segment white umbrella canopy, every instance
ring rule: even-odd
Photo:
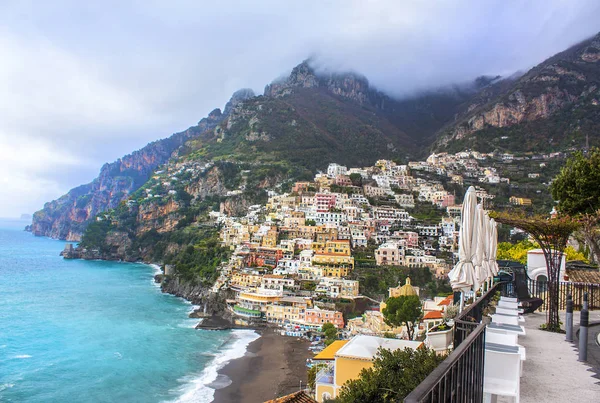
[[[473,244],[473,234],[476,216],[476,212],[477,198],[475,189],[471,186],[466,192],[462,207],[461,218],[461,223],[459,233],[459,250],[458,248],[459,261],[453,269],[449,272],[448,276],[453,290],[458,291],[466,291],[472,289],[475,281],[475,275],[473,261],[474,249],[472,248]]]
[[[498,242],[497,228],[497,224],[493,218],[489,221],[489,228],[488,226],[489,234],[489,267],[494,277],[498,274],[498,266],[496,261]]]
[[[483,208],[481,204],[478,204],[476,210],[476,215],[474,228],[473,241],[472,247],[475,251],[473,262],[475,270],[475,281],[473,287],[474,290],[479,289],[482,284],[487,280],[487,273],[485,258],[487,254],[485,249],[486,247],[486,237],[487,233],[485,223],[485,216]]]

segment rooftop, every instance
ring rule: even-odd
[[[316,355],[313,359],[316,360],[335,360],[335,355],[343,346],[347,344],[349,340],[336,340],[331,344],[323,350]]]
[[[304,391],[300,391],[281,397],[263,402],[266,403],[316,403],[316,401],[312,398]]]
[[[426,313],[423,318],[424,320],[431,319],[442,319],[443,317],[443,316],[442,312],[436,311],[430,311]]]
[[[372,360],[377,354],[379,348],[394,350],[407,348],[416,349],[422,346],[423,343],[419,341],[413,341],[394,339],[363,335],[359,335],[354,337],[335,354],[336,357],[347,357],[368,360]]]
[[[568,275],[569,281],[577,283],[583,283],[600,284],[600,271],[597,269],[593,270],[579,269],[572,269],[566,268],[566,274]]]

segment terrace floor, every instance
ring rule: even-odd
[[[566,342],[564,334],[553,333],[540,330],[539,326],[545,322],[545,313],[536,313],[525,315],[526,336],[519,337],[519,343],[525,347],[527,358],[523,365],[523,375],[521,379],[521,402],[526,403],[559,402],[600,402],[600,382],[596,375],[600,370],[596,357],[600,360],[600,347],[594,342],[600,327],[589,327],[588,363],[578,362],[578,352],[576,344]],[[600,321],[600,311],[590,311],[590,323]],[[574,312],[574,328],[577,329],[579,324],[579,312]],[[497,402],[508,402],[513,400],[500,397]],[[564,311],[561,319],[564,323]]]

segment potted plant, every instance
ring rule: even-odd
[[[443,354],[448,351],[453,341],[453,332],[454,318],[458,315],[459,309],[459,305],[449,305],[444,313],[443,322],[429,330],[428,330],[426,339],[429,346],[439,354]]]
[[[443,322],[427,331],[426,341],[429,347],[435,351],[439,354],[444,354],[448,351],[453,340],[453,327],[448,325],[447,323]]]

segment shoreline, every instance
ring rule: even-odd
[[[307,381],[307,375],[306,358],[312,358],[312,354],[309,349],[310,342],[299,338],[280,335],[277,330],[269,328],[263,331],[257,331],[260,337],[248,344],[244,356],[230,361],[218,371],[219,378],[227,378],[232,382],[227,386],[215,389],[213,403],[227,403],[231,402],[248,403],[259,403],[298,391],[302,380],[303,389]]]
[[[165,290],[162,286],[162,282],[156,281],[156,276],[162,274],[161,265],[151,262],[138,261],[122,263],[135,263],[149,266],[153,270],[152,283],[160,289],[161,293],[171,295],[181,299],[191,306],[186,316],[190,318],[198,319],[199,323],[194,328],[199,329],[217,331],[226,331],[245,330],[254,332],[258,337],[244,346],[244,353],[220,365],[217,358],[204,369],[217,366],[215,377],[209,382],[201,382],[203,386],[212,390],[214,403],[244,402],[251,403],[259,403],[299,391],[301,382],[304,389],[307,383],[307,374],[306,359],[314,357],[309,348],[311,342],[296,337],[282,336],[277,328],[268,327],[236,326],[219,315],[204,316],[196,315],[200,308],[185,292],[180,295]],[[199,390],[192,390],[177,397],[176,401],[185,401]],[[104,261],[107,259],[96,259]]]

